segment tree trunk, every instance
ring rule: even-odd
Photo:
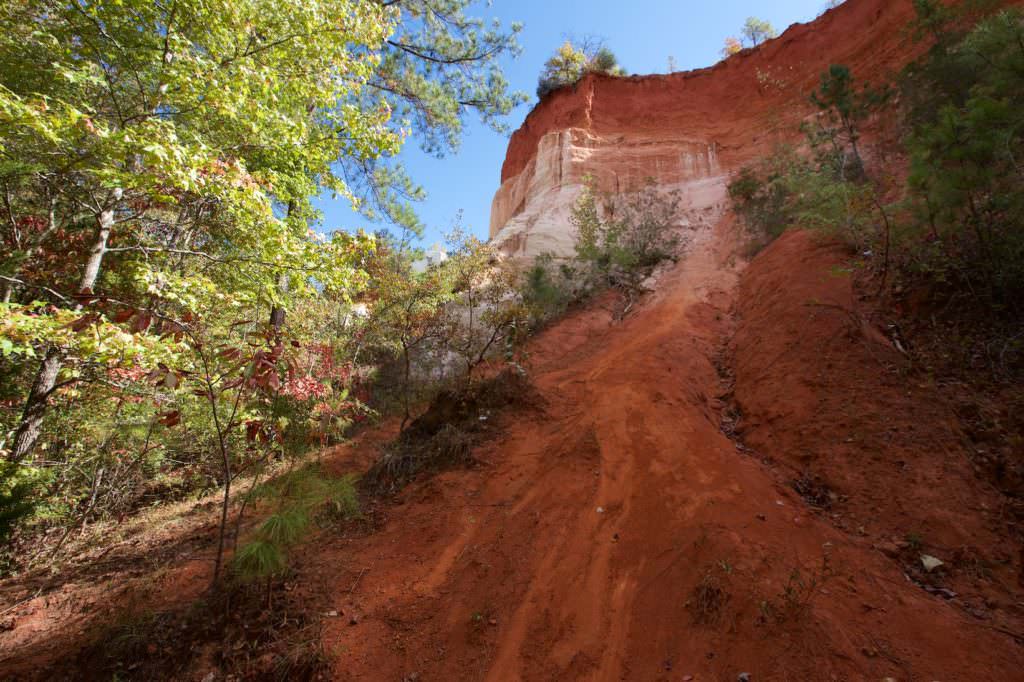
[[[404,384],[403,388],[404,398],[404,413],[400,428],[400,432],[404,431],[410,419],[411,366],[408,346],[403,341],[404,379]]]
[[[31,453],[40,434],[43,419],[48,403],[48,399],[55,385],[63,360],[63,354],[58,347],[51,346],[47,350],[38,370],[27,398],[20,423],[14,438],[14,442],[8,457],[9,461],[17,463],[26,459]]]
[[[270,324],[274,329],[276,334],[279,334],[285,320],[285,309],[276,306],[272,308],[270,318]]]
[[[270,323],[274,330],[275,335],[279,335],[285,321],[286,315],[285,308],[274,306],[271,311],[270,318]],[[278,275],[278,289],[280,293],[285,294],[288,292],[288,280],[285,272]],[[295,209],[295,201],[289,201],[286,216],[290,218]]]
[[[204,359],[204,367],[206,367],[206,379],[207,393],[217,437],[218,448],[221,456],[222,471],[224,478],[224,486],[219,527],[218,542],[211,588],[216,589],[219,583],[223,560],[230,502],[232,475],[230,459],[226,443],[226,430],[230,428],[233,415],[226,427],[222,427],[219,416],[215,394],[208,367]],[[241,392],[241,387],[237,396],[240,400]],[[238,403],[236,399],[236,407]]]
[[[212,585],[215,590],[219,584],[222,567],[231,497],[231,475],[230,462],[226,453],[222,449],[222,467],[225,478],[224,490],[222,499],[217,548]]]
[[[107,245],[114,222],[114,213],[112,208],[107,208],[98,217],[95,241],[90,251],[79,285],[79,293],[84,294],[93,293],[103,259],[107,249]]]
[[[275,306],[271,309],[270,323],[274,330],[275,335],[279,335],[286,319],[286,311],[283,307]],[[288,280],[286,275],[281,274],[278,279],[278,289],[281,294],[287,294],[288,290]]]
[[[64,353],[59,347],[49,346],[40,365],[27,399],[8,459],[12,462],[23,462],[31,453],[39,437],[49,398],[56,385],[58,376],[64,360]],[[114,208],[107,208],[101,212],[97,218],[96,238],[89,254],[79,285],[79,293],[93,293],[114,221]],[[120,199],[119,190],[114,199]],[[81,309],[82,305],[78,304],[75,309]]]

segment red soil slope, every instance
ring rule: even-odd
[[[786,237],[753,262],[737,290],[728,221],[697,235],[689,256],[636,315],[614,327],[598,312],[577,315],[546,332],[532,349],[536,383],[548,402],[543,414],[524,414],[509,421],[507,435],[477,454],[486,464],[473,471],[453,472],[408,488],[382,532],[320,549],[309,570],[316,580],[335,581],[337,617],[323,638],[341,680],[681,680],[733,680],[746,671],[756,680],[1010,680],[1024,661],[1024,652],[1008,633],[1021,618],[1010,610],[974,614],[910,581],[917,574],[873,546],[913,520],[930,528],[925,541],[946,547],[969,541],[985,556],[999,556],[1001,540],[977,509],[996,499],[972,480],[943,413],[927,406],[928,389],[901,390],[888,368],[875,361],[840,375],[835,385],[805,387],[835,370],[835,358],[819,351],[844,329],[828,309],[808,308],[809,299],[851,305],[848,279],[832,280],[838,254],[799,235]],[[733,347],[738,359],[736,394],[747,413],[749,438],[761,454],[799,462],[802,451],[836,453],[819,467],[836,479],[846,532],[790,490],[787,472],[747,455],[719,429],[723,383],[712,362],[730,327],[730,306],[738,293],[742,321]],[[914,423],[923,436],[880,443],[866,426],[872,416],[885,425]],[[884,357],[891,352],[880,333],[866,325],[841,342]],[[1009,565],[991,575],[975,574],[972,580],[1011,600],[1020,598],[1001,583]]]
[[[379,532],[358,538],[324,535],[308,547],[295,583],[327,587],[335,595],[323,637],[335,680],[733,680],[746,671],[753,680],[1011,680],[1024,664],[1024,596],[1016,581],[1019,549],[997,492],[977,480],[954,418],[937,389],[912,371],[858,301],[841,252],[796,232],[767,248],[743,273],[734,261],[734,228],[728,220],[696,233],[689,255],[624,323],[612,325],[600,308],[577,313],[546,331],[530,346],[530,371],[546,402],[543,410],[503,416],[504,435],[476,452],[482,466],[417,482],[404,492]],[[793,27],[777,41],[699,73],[637,79],[588,78],[579,88],[546,99],[512,140],[503,179],[521,171],[544,133],[584,122],[603,134],[697,130],[718,145],[726,168],[768,148],[772,130],[790,130],[807,109],[799,104],[828,60],[849,63],[860,78],[877,82],[913,54],[902,28],[910,15],[910,0],[850,0],[814,25]],[[42,596],[28,603],[35,612],[0,635],[0,675],[49,662],[113,615],[86,605],[74,613],[50,609]],[[165,600],[196,576],[194,552],[179,559],[193,569],[160,578]],[[946,565],[929,574],[920,563],[922,553],[939,557]]]
[[[778,462],[781,474],[824,510],[833,523],[895,560],[909,577],[927,588],[951,588],[958,595],[951,601],[985,623],[1017,629],[1024,612],[1020,601],[1019,527],[1010,503],[989,481],[957,419],[949,394],[923,373],[915,370],[887,336],[893,332],[872,326],[856,296],[852,273],[844,250],[805,233],[787,233],[754,263],[738,290],[738,328],[732,340],[736,412],[735,430],[756,455]],[[948,563],[938,574],[927,574],[919,561],[924,552]]]
[[[696,232],[689,254],[632,316],[614,326],[600,307],[577,313],[543,333],[529,348],[531,372],[546,401],[542,409],[501,416],[501,436],[475,453],[482,465],[420,481],[406,489],[379,531],[359,538],[325,533],[307,547],[291,587],[295,594],[332,593],[333,604],[314,603],[324,616],[323,644],[337,680],[734,680],[745,671],[754,680],[1010,680],[1024,663],[1022,593],[1013,580],[1019,567],[996,493],[974,479],[954,421],[936,389],[903,369],[902,358],[860,308],[840,251],[801,233],[788,233],[741,271],[734,259],[734,229],[729,219]],[[117,618],[118,608],[146,609],[146,603],[125,604],[109,589],[102,604],[41,596],[0,640],[0,674],[53,680],[45,670]],[[209,560],[201,548],[155,575],[163,592],[150,597],[150,609],[196,594],[197,559]],[[929,574],[919,565],[923,552],[940,557],[947,565]],[[822,511],[794,492],[791,481],[805,473],[816,488],[800,488]],[[360,453],[341,451],[331,457],[350,465]],[[194,679],[203,679],[211,664],[196,660]],[[89,585],[71,585],[70,591],[89,595]],[[742,444],[724,435],[724,430],[740,432]],[[89,670],[72,679],[94,679]]]

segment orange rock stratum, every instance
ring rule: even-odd
[[[591,75],[572,88],[559,90],[540,103],[512,137],[501,174],[501,185],[492,202],[490,237],[509,254],[530,257],[549,251],[563,256],[572,251],[572,236],[568,227],[568,213],[586,175],[592,176],[604,190],[630,190],[651,179],[663,188],[683,191],[687,222],[697,224],[713,220],[724,199],[725,177],[744,162],[771,151],[777,143],[796,140],[801,120],[812,113],[807,94],[816,86],[821,72],[834,62],[848,65],[861,82],[886,83],[922,48],[911,40],[907,26],[913,15],[911,0],[854,0],[824,14],[812,23],[793,25],[777,39],[708,68],[692,72],[623,78]]]

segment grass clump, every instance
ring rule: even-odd
[[[712,625],[719,622],[724,607],[729,599],[729,595],[724,588],[722,579],[709,570],[694,588],[687,606],[695,623],[703,625]]]
[[[355,476],[333,477],[325,474],[319,466],[314,464],[287,473],[255,488],[250,495],[251,500],[268,502],[274,509],[253,532],[251,538],[237,550],[232,563],[236,577],[243,583],[265,582],[269,600],[271,582],[287,573],[289,566],[289,550],[306,538],[315,522],[326,523],[333,519],[353,518],[359,515],[359,503]]]
[[[499,410],[513,405],[534,406],[539,403],[539,396],[524,371],[513,367],[504,370],[493,377],[441,392],[430,405],[426,412],[412,422],[386,450],[384,456],[365,474],[364,481],[374,491],[396,491],[424,472],[434,472],[458,466],[467,466],[473,462],[472,449],[486,437]]]

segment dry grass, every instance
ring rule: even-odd
[[[398,490],[422,473],[473,464],[472,450],[492,432],[494,420],[500,410],[513,406],[536,407],[542,400],[524,373],[509,368],[493,377],[453,390],[443,391],[434,400],[423,415],[414,420],[402,434],[386,448],[384,456],[363,477],[363,483],[375,492]]]
[[[687,606],[695,623],[705,625],[714,625],[720,621],[723,609],[729,599],[729,595],[725,590],[721,579],[713,573],[709,571],[694,588]]]

